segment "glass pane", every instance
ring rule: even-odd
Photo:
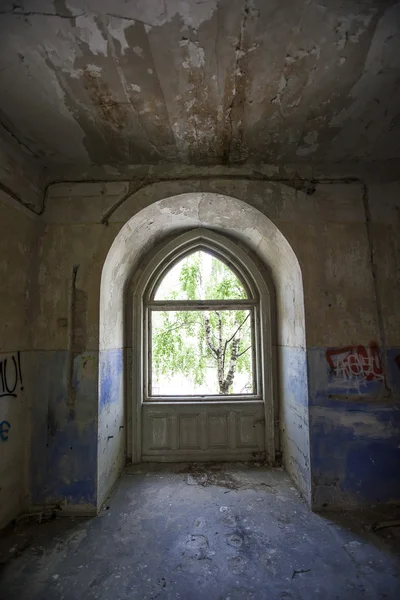
[[[240,299],[248,298],[246,292],[242,284],[230,268],[210,254],[203,251],[196,251],[184,258],[168,271],[162,280],[155,294],[155,300],[211,300]]]
[[[201,310],[199,311],[151,311],[151,318],[151,395],[183,395],[251,394],[255,392],[253,384],[252,337],[252,319],[250,310]]]

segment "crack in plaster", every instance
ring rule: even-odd
[[[223,148],[222,161],[224,163],[229,163],[233,139],[233,122],[232,113],[235,107],[237,99],[236,93],[238,86],[238,81],[245,75],[240,67],[241,60],[245,54],[243,46],[244,35],[250,9],[250,4],[251,0],[245,0],[245,4],[243,10],[243,16],[241,23],[239,38],[235,51],[235,62],[233,72],[234,74],[232,92],[232,98],[227,110],[228,127],[226,148]]]
[[[39,155],[35,154],[35,152],[26,144],[15,135],[10,127],[7,126],[3,119],[0,118],[0,125],[18,144],[31,154],[34,158],[39,158]]]
[[[74,20],[79,17],[85,16],[90,13],[85,12],[75,15],[65,15],[57,13],[44,12],[34,11],[24,11],[11,10],[7,11],[0,11],[0,15],[25,16],[38,16],[55,17],[70,20]]]
[[[160,152],[154,143],[150,140],[144,127],[142,123],[139,115],[132,103],[130,96],[127,89],[128,85],[125,75],[122,68],[120,66],[114,43],[114,39],[111,33],[105,23],[103,22],[104,29],[105,29],[109,44],[111,52],[120,80],[127,102],[136,118],[139,127],[142,134],[144,138],[152,149],[157,154],[161,157],[162,156]]]
[[[275,183],[280,183],[286,185],[310,195],[315,191],[315,186],[320,183],[333,185],[338,183],[357,184],[363,183],[360,179],[351,177],[339,179],[303,179],[297,176],[290,178],[280,178],[270,177],[258,172],[253,172],[252,174],[242,175],[233,174],[207,175],[195,175],[191,177],[176,177],[166,178],[148,174],[141,178],[135,187],[131,189],[104,213],[101,219],[101,224],[108,226],[110,218],[119,207],[133,194],[150,185],[161,183],[168,183],[206,181],[218,180],[245,181],[255,181]],[[93,183],[96,181],[92,180],[84,183]],[[65,183],[83,183],[81,182],[72,182],[62,182]]]
[[[389,396],[393,395],[389,387],[387,379],[387,374],[389,370],[387,362],[387,345],[384,318],[383,315],[383,302],[380,291],[378,267],[376,261],[376,253],[372,228],[372,217],[369,202],[368,186],[364,183],[363,188],[363,194],[362,199],[364,208],[366,229],[370,257],[371,271],[376,302],[378,326],[379,330],[381,349],[382,347],[381,357],[383,365],[383,381],[385,389],[385,395]]]
[[[194,2],[193,5],[198,7],[205,7],[193,13],[193,6],[191,8],[189,3],[177,2],[168,2],[163,0],[163,10],[159,14],[149,15],[150,19],[143,19],[109,12],[105,15],[137,23],[141,23],[145,27],[147,32],[154,27],[161,27],[172,20],[177,15],[181,18],[184,24],[197,32],[202,23],[210,20],[214,11],[217,10],[217,0],[209,0],[202,2]],[[151,5],[149,1],[149,6]]]

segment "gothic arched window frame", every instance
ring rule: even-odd
[[[139,289],[141,316],[137,325],[141,333],[142,359],[142,368],[140,376],[142,384],[142,403],[165,402],[241,401],[264,400],[272,393],[272,327],[270,290],[265,280],[261,267],[241,244],[217,232],[198,228],[167,242],[155,250],[141,275]],[[154,310],[214,310],[218,308],[247,310],[251,311],[252,361],[253,393],[233,394],[170,395],[162,394],[152,394],[151,386],[152,356],[151,352],[152,314]],[[168,272],[184,258],[199,250],[206,252],[222,262],[236,275],[246,291],[247,298],[238,300],[155,300],[157,290]]]

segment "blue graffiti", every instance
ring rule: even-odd
[[[8,421],[4,420],[1,422],[0,423],[0,440],[3,441],[7,441],[8,439],[9,429],[11,428],[11,424]]]

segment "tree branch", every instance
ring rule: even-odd
[[[220,389],[223,384],[224,375],[224,371],[225,355],[222,355],[222,348],[223,342],[222,331],[223,329],[222,318],[219,312],[215,310],[218,320],[218,382]]]
[[[217,359],[218,361],[219,354],[218,349],[213,345],[211,337],[211,327],[210,323],[209,318],[205,316],[204,321],[205,321],[205,325],[206,341],[208,346],[214,355]]]
[[[248,351],[251,347],[252,346],[250,346],[245,349],[245,350],[238,354],[236,358],[238,359],[241,356]]]
[[[215,311],[216,314],[218,319],[218,324],[219,342],[219,349],[221,352],[222,346],[222,319],[220,314],[219,311]]]
[[[223,354],[222,367],[222,371],[224,374],[225,366],[225,360],[227,348],[228,343],[226,340],[225,342]]]
[[[232,336],[227,340],[226,344],[227,344],[233,340],[238,332],[245,323],[249,317],[250,316],[250,312],[249,312],[246,317],[236,330]]]
[[[226,379],[223,383],[222,387],[220,389],[220,393],[227,394],[233,382],[236,367],[237,359],[237,352],[240,341],[239,339],[234,339],[232,343],[232,347],[231,354],[230,364]]]
[[[156,335],[165,335],[165,334],[175,330],[184,327],[182,326],[190,325],[196,323],[196,321],[197,320],[186,323],[176,323],[168,329],[164,330]]]

